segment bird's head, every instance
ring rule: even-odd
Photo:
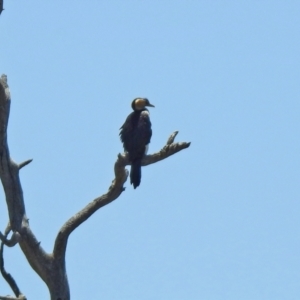
[[[146,106],[150,107],[154,107],[154,105],[150,104],[149,100],[146,98],[135,98],[132,103],[132,106],[133,110],[141,110],[145,108]]]

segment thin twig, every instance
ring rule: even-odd
[[[180,131],[174,131],[176,132],[172,133],[168,139],[166,144],[169,145],[173,143],[175,139],[175,138],[179,132]]]
[[[19,297],[21,294],[20,289],[19,289],[17,284],[13,277],[12,278],[11,274],[6,271],[4,267],[4,260],[3,256],[4,250],[4,244],[2,240],[0,248],[0,270],[3,277],[9,285],[17,298],[17,299],[21,299]],[[6,239],[9,232],[10,231],[6,230],[6,234],[4,235],[5,239]],[[14,298],[7,298],[6,296],[6,299],[16,299]],[[5,297],[1,298],[4,299],[5,299]]]
[[[28,159],[30,160],[27,160],[23,162],[18,165],[20,170],[22,168],[24,167],[30,163],[31,163],[33,159]]]

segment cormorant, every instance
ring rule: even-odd
[[[146,151],[152,135],[151,124],[149,116],[149,112],[145,106],[154,107],[147,98],[135,98],[132,102],[131,106],[134,111],[130,114],[128,116],[124,124],[120,129],[120,138],[123,143],[124,149],[128,153],[130,164],[131,162],[130,180],[134,188],[138,187],[140,185],[141,177],[141,161]]]

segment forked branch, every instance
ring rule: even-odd
[[[126,154],[119,154],[114,167],[115,177],[107,193],[95,199],[75,215],[68,220],[62,227],[59,232],[56,239],[53,252],[55,258],[64,259],[66,248],[69,235],[81,224],[100,208],[110,203],[119,197],[121,193],[126,189],[123,186],[126,181],[128,176],[128,171],[124,168],[130,163]],[[178,143],[174,143],[174,140],[179,131],[176,131],[169,137],[166,145],[159,151],[153,154],[145,156],[142,161],[142,166],[144,166],[155,163],[168,157],[190,146],[190,143],[184,142]]]
[[[12,237],[9,239],[8,239],[5,234],[4,236],[0,231],[0,239],[3,244],[9,247],[13,247],[14,246],[19,242],[21,237],[19,233],[16,230],[14,233],[13,231]]]

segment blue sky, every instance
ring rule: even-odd
[[[71,235],[67,252],[67,267],[72,299],[85,299],[88,294],[94,299],[173,299],[237,300],[268,299],[300,299],[299,179],[300,80],[300,1],[29,1],[5,1],[5,10],[0,17],[1,38],[0,51],[0,72],[8,75],[12,98],[8,137],[12,158],[19,162],[33,157],[33,162],[21,171],[27,213],[32,229],[46,251],[51,251],[56,234],[66,220],[96,197],[106,192],[113,178],[113,165],[122,147],[118,135],[119,129],[130,112],[132,99],[138,96],[147,97],[155,106],[151,111],[153,134],[149,153],[159,150],[173,131],[180,130],[176,141],[192,141],[191,147],[164,161],[144,168],[141,186],[135,191],[127,181],[125,192],[115,202],[100,210]],[[30,268],[19,248],[15,247],[5,251],[6,267],[14,276],[28,299],[48,299],[47,287]],[[0,229],[4,229],[7,223],[6,207],[2,192]],[[4,282],[0,281],[0,295],[12,294]]]

